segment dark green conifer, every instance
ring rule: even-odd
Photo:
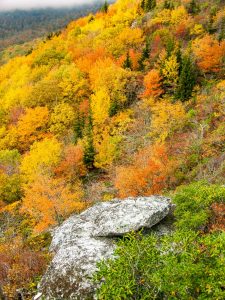
[[[182,56],[181,49],[181,45],[179,44],[176,50],[176,53],[177,61],[179,65],[179,71],[178,69],[179,72],[179,76],[181,74],[182,66]]]
[[[152,9],[156,7],[156,0],[145,0],[145,11],[148,12],[152,10]]]
[[[191,14],[195,14],[199,11],[199,7],[196,1],[197,0],[191,0],[191,1],[188,8],[188,12]]]
[[[167,58],[169,58],[175,49],[175,42],[173,38],[170,38],[167,40],[166,47]]]
[[[163,8],[166,9],[174,9],[174,4],[169,0],[165,0],[164,3]]]
[[[106,15],[108,11],[108,8],[109,6],[107,1],[105,1],[101,9],[101,11],[105,13]]]
[[[144,70],[144,61],[149,58],[150,52],[150,45],[149,40],[147,37],[145,47],[143,48],[141,58],[139,60],[139,69],[140,71]]]
[[[176,98],[182,101],[185,101],[189,99],[192,95],[193,89],[196,83],[196,70],[193,63],[191,58],[190,55],[185,55],[182,59],[181,73],[180,76],[176,93]]]
[[[142,0],[140,5],[143,10],[145,10],[145,0]]]
[[[84,157],[83,159],[84,163],[88,169],[93,169],[94,167],[95,151],[93,139],[93,125],[91,113],[89,113],[89,118],[87,126],[87,142],[86,146],[84,150]]]
[[[140,6],[145,12],[149,12],[150,11],[154,8],[155,8],[156,4],[156,0],[142,0],[140,4]]]
[[[115,115],[116,115],[120,108],[120,106],[117,100],[114,100],[111,104],[109,110],[109,116],[112,117]]]
[[[129,52],[128,50],[125,61],[123,63],[123,68],[128,69],[132,69],[132,63]]]
[[[81,116],[78,112],[78,114],[73,127],[74,131],[74,141],[75,145],[78,140],[79,139],[83,137],[84,122],[84,116]]]
[[[219,34],[218,39],[221,43],[222,40],[225,40],[225,16],[222,20],[221,25],[219,30]]]

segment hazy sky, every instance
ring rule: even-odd
[[[0,0],[0,11],[2,10],[15,9],[27,9],[31,8],[50,7],[57,7],[68,6],[77,4],[90,3],[96,1],[102,2],[102,0]]]

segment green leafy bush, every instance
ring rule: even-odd
[[[186,230],[184,229],[196,230],[200,229],[205,226],[211,214],[211,205],[216,202],[218,203],[225,202],[225,187],[218,185],[210,185],[206,183],[202,182],[197,182],[191,184],[187,186],[180,187],[177,191],[173,199],[173,200],[176,205],[175,215],[176,219],[176,225],[178,229]]]
[[[95,281],[98,282],[104,278],[104,282],[98,292],[98,299],[112,299],[116,300],[125,299],[140,299],[139,296],[142,295],[144,299],[154,299],[154,286],[149,277],[149,274],[156,272],[158,267],[159,255],[159,251],[156,246],[157,240],[154,236],[151,235],[143,239],[140,235],[136,236],[134,233],[133,235],[129,235],[123,240],[119,241],[118,246],[115,252],[115,259],[100,263],[98,272],[95,277]],[[145,281],[148,277],[148,282]]]
[[[209,220],[211,213],[211,208],[212,203],[224,202],[225,196],[225,187],[214,185],[209,185],[203,182],[199,182],[184,186],[179,188],[174,197],[174,201],[176,205],[175,213],[177,230],[169,236],[164,236],[160,238],[152,234],[144,236],[138,233],[129,235],[123,239],[119,241],[114,258],[106,261],[101,262],[98,266],[98,270],[94,276],[94,281],[100,285],[97,291],[97,299],[102,300],[109,300],[113,299],[117,300],[134,299],[146,300],[155,299],[159,300],[166,299],[180,299],[184,300],[197,299],[201,300],[206,299],[225,299],[225,263],[224,258],[225,250],[225,233],[221,231],[205,234],[198,230],[205,226]]]
[[[157,299],[180,299],[184,300],[195,299],[214,299],[221,300],[225,298],[225,291],[224,287],[225,277],[224,259],[225,239],[225,234],[222,232],[202,237],[192,231],[178,232],[172,236],[163,238],[158,245],[157,238],[152,235],[142,237],[138,236],[132,235],[119,242],[115,255],[115,259],[100,263],[99,269],[94,278],[97,283],[102,282],[97,292],[97,299],[105,300],[138,299],[144,300]]]

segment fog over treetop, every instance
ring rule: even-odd
[[[103,0],[0,0],[0,11],[2,11],[14,9],[28,9],[35,8],[56,7],[61,7],[77,5],[98,2],[103,2]]]

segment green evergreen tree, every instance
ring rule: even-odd
[[[181,74],[182,66],[182,55],[181,51],[181,47],[180,43],[177,49],[176,48],[176,53],[177,61],[179,65],[179,76]]]
[[[145,12],[149,12],[150,11],[154,8],[155,8],[156,4],[156,0],[142,0],[140,4],[140,6]]]
[[[125,61],[123,63],[123,68],[132,69],[132,63],[129,52],[128,50]]]
[[[93,140],[93,125],[91,113],[89,113],[89,118],[87,126],[87,144],[84,150],[84,157],[83,159],[85,164],[88,169],[93,169],[94,167],[95,151]]]
[[[189,99],[192,95],[193,89],[196,83],[196,70],[190,56],[189,55],[185,55],[182,59],[182,61],[181,72],[175,97],[180,100],[183,101],[185,101]]]
[[[140,5],[143,10],[145,10],[145,0],[142,0]]]
[[[214,34],[217,30],[217,28],[215,28],[213,22],[214,24],[214,18],[217,12],[216,6],[215,8],[214,6],[211,10],[208,23],[207,29],[210,34]]]
[[[74,144],[75,142],[75,145],[78,140],[79,139],[83,137],[83,132],[85,123],[85,119],[83,115],[82,117],[79,112],[78,114],[73,127],[74,135]]]
[[[139,69],[140,71],[144,70],[144,61],[147,59],[149,59],[150,50],[150,46],[149,39],[146,39],[146,43],[144,49],[143,47],[141,58],[139,60]]]
[[[145,11],[148,12],[155,8],[156,6],[156,0],[145,0]]]
[[[107,1],[105,1],[101,9],[101,11],[105,13],[106,15],[108,11],[108,8],[109,6]]]
[[[109,116],[112,117],[115,115],[116,115],[120,108],[120,106],[117,100],[114,100],[111,104],[109,110]]]
[[[189,13],[191,14],[195,14],[199,11],[199,7],[196,1],[197,0],[192,0],[189,5],[188,10]]]
[[[174,4],[169,0],[165,0],[164,3],[163,8],[166,9],[174,9]]]
[[[176,47],[174,39],[170,38],[167,40],[166,47],[167,58],[169,58],[175,49],[175,45]]]
[[[222,20],[219,32],[218,40],[221,42],[223,40],[225,40],[225,16]]]

